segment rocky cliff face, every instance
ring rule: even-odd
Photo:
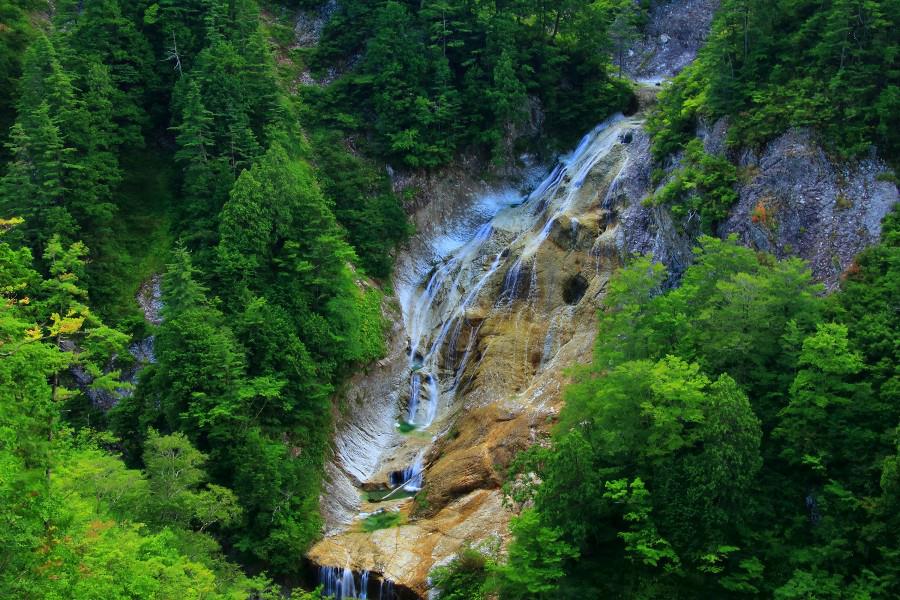
[[[595,131],[528,195],[511,186],[494,187],[472,182],[433,189],[443,194],[418,211],[419,232],[397,264],[395,307],[387,309],[394,324],[390,356],[354,381],[347,394],[322,505],[328,522],[326,538],[308,554],[315,564],[375,574],[370,583],[385,578],[420,597],[427,594],[429,570],[453,557],[463,544],[504,547],[509,513],[503,508],[501,487],[507,467],[516,454],[543,437],[561,406],[566,367],[589,359],[595,333],[595,318],[608,278],[623,260],[617,246],[619,220],[609,195],[629,162],[628,143],[639,131],[640,121],[618,118]],[[372,512],[395,513],[400,526],[366,532]],[[400,486],[416,496],[374,503],[370,500]],[[413,485],[402,486],[408,478],[419,476]]]
[[[898,191],[889,174],[892,170],[874,155],[851,164],[830,159],[809,130],[791,130],[769,143],[760,152],[745,151],[735,158],[742,170],[739,198],[728,219],[719,226],[717,233],[721,238],[734,234],[746,246],[781,257],[796,256],[808,261],[815,277],[832,290],[839,284],[841,276],[859,252],[879,239],[882,220],[898,200]],[[629,149],[630,161],[614,192],[623,223],[618,248],[624,254],[652,254],[675,274],[681,273],[690,261],[692,242],[679,228],[664,208],[643,206],[641,200],[654,191],[650,183],[650,145],[647,133],[639,132]],[[726,122],[721,121],[711,126],[702,126],[698,133],[710,153],[725,155]]]
[[[832,289],[836,288],[843,272],[851,265],[856,254],[879,239],[882,220],[898,199],[898,190],[892,179],[882,180],[890,171],[887,165],[873,156],[852,164],[834,161],[827,156],[810,131],[791,130],[768,144],[761,152],[744,152],[739,161],[749,179],[740,189],[740,199],[721,229],[722,235],[734,233],[744,244],[779,257],[798,256],[809,262],[815,277]]]
[[[715,10],[719,4],[719,0],[669,0],[655,5],[650,11],[647,24],[642,35],[627,52],[625,58],[625,70],[632,79],[649,83],[656,83],[675,75],[692,62],[707,36]]]
[[[132,394],[133,387],[137,385],[140,372],[149,364],[155,363],[154,336],[150,336],[133,342],[128,347],[129,356],[124,359],[114,356],[106,367],[107,373],[115,369],[121,370],[120,380],[126,385],[114,392],[92,389],[93,377],[80,366],[71,367],[70,371],[76,383],[91,401],[94,407],[104,411],[110,410],[118,404],[119,400]],[[136,302],[144,316],[145,321],[152,325],[159,325],[162,321],[161,312],[162,306],[161,275],[157,274],[142,283],[135,297]],[[74,346],[66,349],[72,351]]]
[[[373,574],[371,585],[384,578],[415,597],[427,595],[429,570],[450,560],[464,544],[496,549],[506,546],[509,512],[503,507],[501,489],[506,468],[517,452],[542,439],[561,406],[566,367],[589,361],[595,333],[595,317],[610,275],[633,253],[651,253],[677,274],[689,262],[691,243],[663,207],[646,207],[642,201],[651,193],[649,139],[638,120],[621,119],[586,142],[580,163],[570,157],[528,196],[514,187],[495,187],[460,176],[429,184],[432,201],[420,205],[415,215],[419,233],[398,261],[395,298],[385,308],[393,325],[390,356],[354,379],[346,395],[322,506],[328,522],[326,537],[308,555],[317,564]],[[830,160],[809,132],[790,131],[757,153],[745,152],[739,159],[746,176],[740,188],[740,200],[718,233],[735,234],[748,245],[783,256],[796,255],[809,261],[817,277],[833,287],[856,253],[877,239],[882,218],[898,199],[896,186],[877,177],[887,168],[874,157],[850,166]],[[709,152],[724,152],[724,122],[700,131]],[[367,521],[377,512],[396,513],[397,526],[366,532]],[[410,475],[419,479],[403,493],[376,504],[371,498],[402,486]],[[424,390],[433,379],[437,391],[433,416],[426,418],[430,394]],[[406,434],[397,427],[405,421],[419,424]]]

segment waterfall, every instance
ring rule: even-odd
[[[603,166],[623,163],[619,135],[638,123],[619,116],[587,133],[573,152],[563,157],[529,194],[510,187],[446,208],[437,203],[428,213],[453,215],[445,222],[427,222],[421,213],[420,234],[398,258],[394,287],[406,336],[405,354],[399,346],[373,375],[358,383],[360,419],[347,421],[338,438],[340,453],[333,465],[339,502],[332,503],[339,518],[356,511],[326,535],[335,543],[321,543],[312,552],[319,564],[342,564],[349,552],[357,572],[341,567],[321,568],[320,577],[326,597],[342,600],[357,597],[391,600],[397,595],[393,583],[379,574],[389,570],[398,577],[398,586],[418,585],[419,571],[412,572],[406,562],[417,522],[388,532],[370,533],[361,522],[374,511],[404,511],[412,496],[431,484],[424,460],[441,436],[453,435],[452,419],[471,407],[488,405],[507,389],[515,389],[524,402],[548,402],[544,388],[557,382],[533,377],[560,361],[560,351],[572,337],[573,317],[590,282],[590,256],[585,256],[592,232],[603,227],[601,207],[617,197],[609,188],[605,199],[601,192],[616,172]],[[568,307],[554,304],[558,285]],[[428,562],[429,557],[415,557],[416,564]],[[434,531],[438,538],[448,537],[445,531]]]
[[[358,596],[359,600],[367,600],[368,596],[368,590],[369,578],[370,574],[369,571],[363,571],[360,578],[360,592]]]
[[[449,234],[431,241],[436,252],[446,251],[430,269],[416,290],[411,290],[404,312],[409,338],[409,400],[405,420],[418,429],[427,429],[438,418],[441,408],[452,404],[453,397],[443,398],[442,388],[452,395],[458,387],[461,367],[467,365],[472,343],[471,339],[461,363],[456,364],[456,346],[469,309],[477,300],[485,286],[507,262],[511,255],[510,247],[519,247],[518,255],[506,271],[500,293],[492,306],[507,309],[520,297],[529,298],[536,293],[537,275],[533,257],[562,217],[571,211],[587,178],[594,167],[618,142],[618,124],[625,119],[618,115],[602,123],[583,137],[574,151],[563,157],[546,178],[522,202],[515,202],[507,195],[483,199],[482,205],[485,220],[472,230],[467,240]],[[486,248],[496,244],[495,235],[508,222],[515,222],[517,231],[512,243],[499,248],[488,263]],[[574,239],[579,223],[574,217],[571,222],[571,231]],[[445,364],[444,351],[450,341],[449,364]],[[440,383],[445,373],[453,374],[445,386]],[[529,286],[523,296],[523,285]],[[530,277],[526,283],[523,275]]]
[[[378,600],[394,600],[395,596],[394,589],[394,583],[390,579],[382,578],[379,590],[379,596]]]
[[[348,567],[341,569],[337,567],[320,567],[319,580],[323,590],[323,595],[338,600],[357,598],[357,590],[353,571]]]
[[[328,567],[321,567],[319,573],[319,582],[322,587],[323,597],[339,600],[368,600],[370,581],[372,575],[371,571],[362,571],[359,576],[359,584],[357,588],[354,572],[348,568]],[[382,576],[379,585],[378,596],[372,600],[395,600],[394,582]],[[377,578],[378,573],[374,573]]]
[[[419,399],[421,392],[421,374],[413,366],[413,371],[411,375],[411,383],[410,398],[408,410],[407,422],[411,424],[415,423],[416,416],[418,411]]]
[[[401,483],[405,483],[404,490],[411,492],[416,492],[422,489],[423,484],[424,462],[424,457],[425,451],[423,448],[416,456],[412,464],[403,471],[403,479]]]

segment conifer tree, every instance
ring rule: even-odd
[[[50,107],[46,101],[41,102],[21,115],[11,131],[11,138],[8,145],[12,159],[0,183],[0,207],[6,216],[19,216],[26,219],[26,224],[18,234],[31,248],[41,248],[52,235],[72,236],[77,233],[78,227],[66,205],[66,175],[71,167],[72,149],[67,147],[59,128],[51,116]]]

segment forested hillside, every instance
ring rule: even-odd
[[[761,257],[731,241],[702,238],[696,259],[677,289],[664,291],[665,269],[638,258],[617,276],[604,303],[594,361],[576,376],[550,448],[538,448],[520,457],[516,473],[537,472],[540,484],[516,477],[509,485],[513,500],[531,505],[518,519],[508,566],[499,567],[504,587],[512,598],[540,597],[552,589],[552,597],[604,597],[622,592],[635,597],[889,598],[900,591],[897,528],[898,395],[896,301],[899,253],[896,212],[885,225],[883,244],[863,253],[838,294],[824,298],[802,262]]]
[[[317,500],[331,420],[330,394],[348,369],[381,356],[381,291],[361,282],[363,265],[382,277],[389,271],[388,251],[407,229],[396,198],[376,185],[357,190],[347,227],[335,217],[335,186],[319,185],[318,165],[298,123],[296,101],[283,93],[256,2],[103,2],[3,2],[3,119],[9,125],[2,181],[4,330],[3,337],[3,512],[2,590],[11,597],[247,597],[251,589],[276,593],[266,579],[250,580],[220,554],[221,545],[255,572],[260,565],[281,576],[296,576],[302,569],[302,552],[320,534]],[[164,270],[162,326],[145,325],[133,298],[141,281]],[[155,335],[155,360],[145,368],[135,389],[118,379],[130,367],[129,339]],[[375,242],[346,235],[358,215],[380,217],[385,229],[365,232]],[[114,409],[104,413],[92,400],[103,392],[121,397]],[[361,261],[348,239],[367,253]],[[365,162],[346,169],[365,174]]]
[[[314,74],[326,75],[329,68],[348,68],[351,73],[324,89],[310,88],[304,95],[317,121],[353,130],[372,129],[374,150],[380,155],[414,167],[432,167],[448,163],[460,149],[485,148],[502,158],[502,145],[508,136],[508,129],[533,118],[526,97],[536,98],[547,120],[545,133],[561,139],[566,146],[584,134],[584,122],[631,106],[630,86],[615,78],[608,59],[616,34],[636,31],[648,3],[618,0],[546,2],[535,1],[493,2],[446,0],[422,3],[389,1],[354,0],[339,2],[318,46],[305,57]]]
[[[875,144],[885,156],[895,160],[900,147],[897,107],[900,100],[900,68],[897,63],[898,43],[896,32],[900,3],[893,0],[863,2],[849,1],[779,0],[773,3],[751,0],[724,0],[719,7],[708,42],[692,65],[682,72],[662,97],[660,109],[650,123],[655,135],[654,151],[661,159],[692,137],[697,118],[729,117],[729,142],[736,147],[758,145],[791,127],[815,127],[836,153],[851,157],[866,153]]]
[[[0,593],[4,598],[303,599],[322,598],[304,555],[325,531],[320,506],[336,420],[348,411],[343,387],[388,354],[396,307],[395,260],[414,230],[408,217],[416,190],[400,193],[393,174],[438,177],[465,156],[488,178],[498,165],[551,163],[600,121],[639,110],[634,83],[624,78],[625,56],[658,2],[646,0],[343,0],[0,0]],[[516,457],[503,490],[513,517],[509,548],[469,548],[430,574],[440,598],[890,598],[900,596],[900,375],[897,370],[900,235],[896,210],[884,221],[882,242],[862,253],[829,296],[800,259],[778,259],[714,235],[736,201],[744,170],[735,158],[793,127],[808,127],[837,161],[877,156],[895,168],[900,147],[900,72],[897,35],[900,0],[725,0],[699,59],[663,88],[649,119],[657,190],[644,201],[682,223],[697,216],[695,261],[682,272],[669,272],[650,257],[631,257],[605,289],[593,363],[576,370],[551,436]],[[502,272],[512,241],[479,271],[498,278],[512,305],[522,261]],[[728,126],[728,152],[711,155],[696,137],[698,125],[724,118]],[[315,45],[296,44],[294,28],[301,10],[328,15]],[[454,424],[436,432],[416,431],[415,408],[397,435],[459,437]],[[563,294],[574,307],[586,292],[574,277]],[[420,487],[408,494],[424,514],[429,498]],[[423,365],[405,338],[414,382]],[[453,261],[428,256],[430,277]],[[573,248],[584,230],[572,219],[566,221]],[[443,343],[452,321],[439,322]],[[451,336],[454,356],[462,325]]]

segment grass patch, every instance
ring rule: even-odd
[[[401,434],[405,434],[410,433],[416,430],[417,428],[416,426],[406,421],[401,421],[397,427]]]
[[[362,522],[362,527],[365,532],[372,532],[377,530],[391,528],[400,525],[402,521],[402,516],[399,512],[389,511],[384,511],[369,516]]]

